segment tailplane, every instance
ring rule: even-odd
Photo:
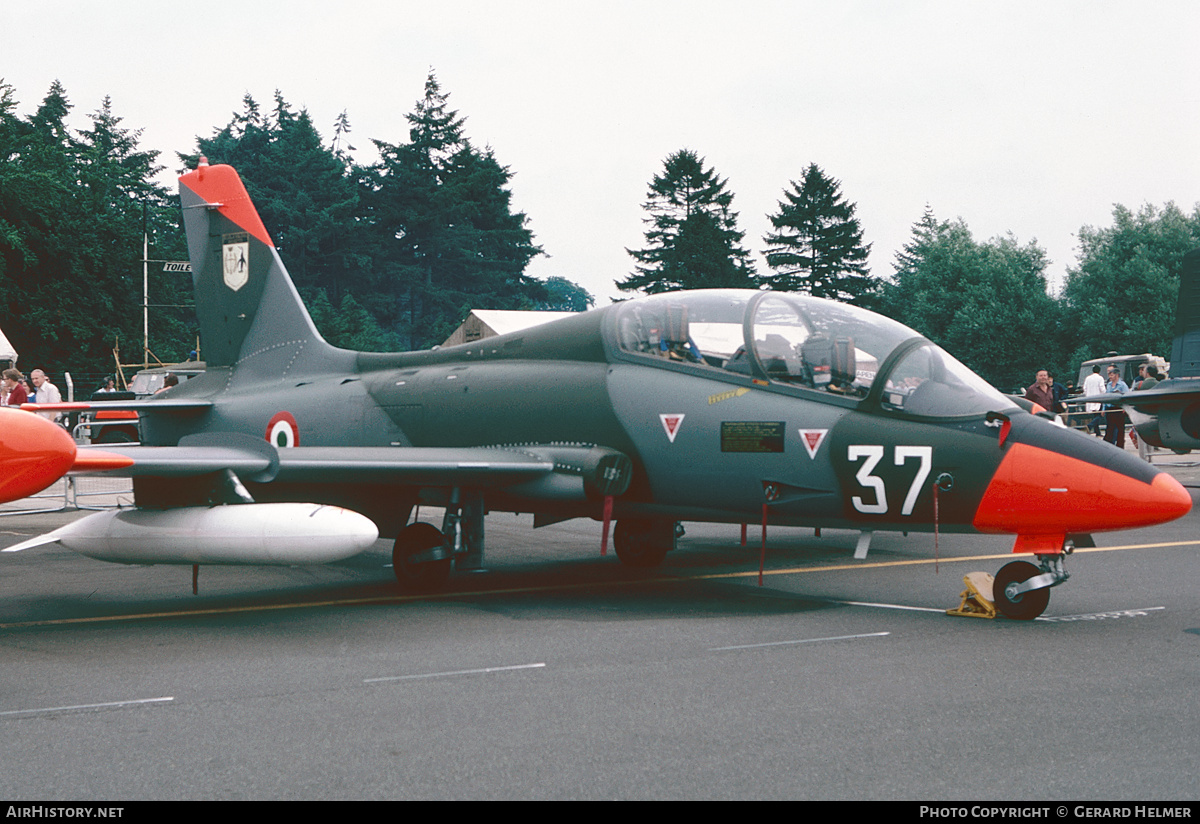
[[[180,194],[192,268],[203,358],[210,367],[234,367],[233,380],[249,379],[274,382],[302,373],[321,372],[341,365],[348,353],[330,346],[319,335],[236,171],[229,165],[208,166],[202,158],[199,168],[180,177]]]
[[[1184,256],[1180,272],[1180,286],[1176,313],[1175,336],[1172,344],[1170,374],[1171,378],[1191,378],[1200,377],[1200,249],[1195,249]]]

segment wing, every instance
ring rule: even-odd
[[[254,482],[341,483],[356,482],[430,486],[462,486],[476,488],[517,488],[524,496],[554,498],[620,495],[627,489],[633,472],[629,458],[617,450],[589,444],[535,444],[515,446],[475,447],[307,447],[277,448],[262,439],[237,433],[189,435],[173,447],[135,446],[104,446],[103,455],[127,457],[129,465],[116,467],[110,458],[91,470],[84,460],[78,461],[71,474],[106,474],[130,477],[182,477],[203,475],[230,470],[242,480]],[[90,448],[82,447],[78,453],[85,458]]]
[[[494,447],[434,448],[404,447],[299,447],[278,449],[264,440],[243,434],[211,433],[186,437],[175,447],[132,446],[79,449],[69,474],[173,479],[210,476],[198,488],[228,484],[228,472],[253,483],[345,484],[358,483],[502,490],[522,498],[568,501],[622,494],[630,483],[633,467],[628,457],[617,450],[586,444],[553,444]],[[343,509],[304,504],[313,511],[288,510],[280,516],[279,504],[226,507],[190,504],[172,514],[156,509],[100,513],[2,550],[13,553],[59,540],[91,557],[128,563],[321,563],[349,556],[373,542],[379,534],[374,525],[360,515]],[[323,512],[337,522],[329,525],[328,546],[311,547],[312,517]],[[239,544],[231,550],[224,544],[252,529],[254,518],[270,521],[270,536],[252,536],[249,550]],[[178,538],[177,546],[164,537],[150,550],[138,543],[147,533]],[[223,530],[213,545],[196,546],[200,532]],[[244,488],[232,494],[251,504]],[[305,547],[306,555],[298,556],[292,543]],[[346,517],[358,519],[347,534]],[[196,518],[214,521],[198,526]],[[185,543],[189,551],[175,551]]]

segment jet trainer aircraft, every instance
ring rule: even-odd
[[[127,563],[297,563],[329,561],[359,552],[381,536],[394,538],[394,572],[403,585],[428,586],[482,561],[485,511],[533,512],[536,526],[576,517],[601,520],[604,543],[613,518],[616,555],[627,565],[654,567],[675,547],[677,522],[690,520],[896,531],[974,531],[1016,534],[1014,552],[1036,554],[1038,565],[1018,560],[1001,569],[995,584],[997,605],[1010,617],[1030,619],[1044,611],[1051,588],[1067,579],[1062,563],[1072,534],[1158,524],[1189,512],[1191,497],[1174,479],[1118,449],[1027,413],[937,346],[901,324],[862,309],[801,295],[731,290],[668,293],[621,303],[518,332],[458,346],[397,354],[359,353],[332,348],[316,331],[238,175],[231,167],[202,164],[180,182],[207,372],[148,401],[121,404],[140,411],[142,445],[110,449],[131,458],[136,510],[95,514],[13,549],[54,541],[92,557]],[[408,520],[420,503],[446,507],[442,527]]]

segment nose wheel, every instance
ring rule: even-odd
[[[993,598],[997,610],[1008,618],[1018,620],[1033,620],[1044,612],[1049,602],[1050,588],[1064,582],[1069,576],[1063,565],[1063,554],[1039,556],[1040,565],[1035,565],[1025,561],[1014,561],[1001,568],[995,577],[993,584]]]
[[[1025,591],[1021,591],[1021,585],[1041,572],[1036,565],[1023,561],[1016,561],[1008,564],[1001,568],[995,577],[993,585],[993,593],[996,608],[1008,618],[1019,620],[1031,620],[1041,615],[1048,605],[1050,592],[1047,588]]]

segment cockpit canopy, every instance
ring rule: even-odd
[[[793,387],[856,401],[874,397],[885,410],[921,416],[956,417],[1012,408],[1014,404],[943,350],[900,323],[861,308],[804,295],[743,290],[708,290],[660,294],[619,305],[616,317],[616,341],[621,351],[714,374],[735,373],[766,381],[771,385]]]

